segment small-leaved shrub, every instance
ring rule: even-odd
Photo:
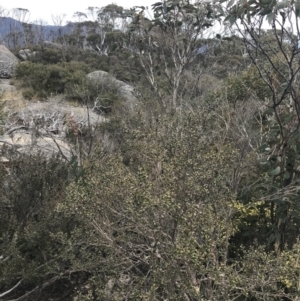
[[[52,94],[56,94],[65,93],[72,98],[76,97],[71,88],[75,85],[80,85],[84,81],[86,73],[90,71],[89,67],[85,63],[72,61],[70,62],[64,62],[53,65],[54,64],[46,65],[41,63],[25,62],[18,65],[16,69],[16,78],[21,81],[21,86],[31,90],[26,90],[24,97],[28,99],[32,98],[34,94],[33,92],[38,93],[46,97]]]
[[[36,93],[35,92],[32,88],[27,88],[29,89],[25,89],[22,93],[22,97],[23,95],[24,99],[31,100],[33,99]]]

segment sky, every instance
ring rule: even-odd
[[[28,9],[30,13],[30,19],[29,21],[33,22],[40,19],[44,20],[48,24],[53,24],[52,19],[52,15],[59,15],[66,14],[65,21],[72,21],[76,20],[71,18],[76,11],[85,12],[88,7],[102,7],[112,3],[114,3],[125,8],[129,8],[135,6],[147,6],[150,8],[151,4],[159,2],[159,0],[97,0],[73,0],[69,1],[63,0],[10,0],[8,1],[0,0],[0,7],[10,10],[14,8],[19,8]]]

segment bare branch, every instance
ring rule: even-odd
[[[13,291],[17,288],[19,287],[22,282],[23,279],[21,279],[17,284],[7,291],[3,293],[0,294],[0,298],[1,298],[7,295]]]

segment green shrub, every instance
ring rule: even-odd
[[[75,96],[72,88],[77,85],[81,85],[82,82],[85,78],[86,73],[90,72],[90,68],[84,63],[71,61],[72,62],[64,62],[59,64],[53,65],[47,65],[40,63],[27,62],[19,64],[16,69],[16,78],[21,80],[21,85],[33,91],[42,95],[46,98],[52,93],[67,93],[71,97]],[[29,91],[26,91],[24,97],[30,97]]]
[[[262,101],[266,98],[270,96],[269,88],[259,76],[257,71],[253,68],[249,68],[237,76],[231,76],[226,79],[223,83],[222,87],[217,90],[207,94],[205,98],[207,103],[219,103],[222,99],[227,98],[229,102],[234,105],[238,102],[242,102],[246,103],[249,99],[254,97]]]
[[[23,99],[32,100],[35,95],[35,91],[31,88],[29,88],[27,89],[22,92],[22,96],[25,98]]]
[[[118,89],[115,84],[107,82],[101,83],[97,83],[88,80],[84,80],[79,84],[72,86],[70,85],[70,89],[73,89],[73,93],[75,93],[74,98],[78,99],[84,102],[84,104],[93,105],[97,100],[99,105],[105,107],[110,107],[114,105],[119,102],[121,98],[118,93]],[[71,93],[68,94],[71,95]]]
[[[15,296],[26,294],[27,288],[35,286],[49,276],[55,273],[64,272],[66,262],[63,258],[61,236],[65,235],[69,230],[68,222],[55,213],[55,207],[59,200],[64,198],[65,189],[70,179],[70,167],[57,157],[46,159],[40,155],[34,156],[20,155],[8,148],[4,154],[9,160],[9,173],[0,162],[0,253],[10,259],[1,261],[0,278],[0,284],[1,290],[7,290],[14,281],[24,278],[24,284],[16,289]],[[46,296],[41,296],[39,291],[39,296],[35,298],[47,300]]]
[[[56,64],[65,61],[65,59],[63,51],[59,49],[44,49],[41,53],[41,57],[40,59],[44,62],[50,64]]]
[[[27,78],[33,72],[35,64],[32,63],[27,61],[28,62],[22,62],[19,64],[17,66],[15,73],[15,75],[17,79],[21,79],[23,80]]]

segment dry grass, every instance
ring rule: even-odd
[[[18,91],[17,92],[5,93],[2,95],[1,99],[1,103],[3,106],[3,111],[5,112],[10,111],[14,111],[22,109],[26,107],[29,103],[28,101],[23,98],[22,93],[23,92]]]

